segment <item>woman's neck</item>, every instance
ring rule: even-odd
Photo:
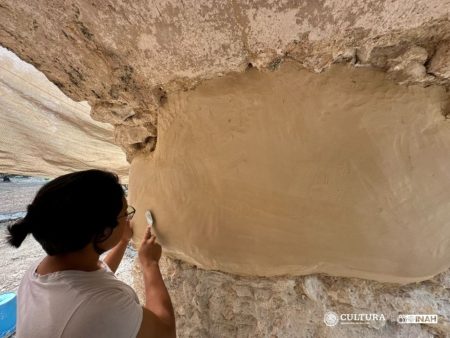
[[[99,260],[99,254],[91,247],[87,246],[87,247],[81,250],[74,252],[61,255],[47,256],[44,259],[39,265],[36,271],[38,274],[43,275],[55,272],[67,270],[77,270],[90,272],[91,271],[95,271],[101,268]]]

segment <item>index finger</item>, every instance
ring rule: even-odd
[[[148,240],[152,235],[151,228],[149,225],[146,229],[145,233],[144,234],[143,241]]]
[[[154,244],[156,241],[156,236],[154,235],[152,235],[149,240],[149,243]]]

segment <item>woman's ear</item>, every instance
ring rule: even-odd
[[[103,241],[109,238],[111,235],[113,231],[113,229],[109,227],[105,229],[103,233],[103,236],[101,237],[101,241]]]
[[[113,229],[108,227],[104,229],[103,233],[97,235],[94,241],[94,242],[99,243],[103,242],[109,238],[111,236]]]
[[[110,249],[108,248],[102,248],[103,244],[111,235],[113,231],[113,229],[108,227],[101,233],[96,235],[93,242],[94,250],[100,255]]]

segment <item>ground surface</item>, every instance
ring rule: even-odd
[[[4,221],[15,218],[20,215],[25,211],[27,206],[32,200],[37,191],[46,181],[45,179],[37,178],[10,177],[10,182],[0,182],[0,221]]]

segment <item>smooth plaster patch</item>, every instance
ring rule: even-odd
[[[155,215],[157,236],[167,253],[202,267],[240,274],[268,276],[287,274],[301,275],[318,272],[403,283],[427,279],[450,266],[450,239],[450,183],[449,164],[450,127],[441,112],[447,98],[442,87],[399,86],[388,80],[384,73],[373,70],[336,66],[321,74],[314,74],[293,63],[284,63],[277,72],[250,71],[204,82],[194,90],[171,95],[159,115],[157,148],[151,156],[137,156],[132,162],[130,174],[130,202],[137,208],[135,239],[139,241],[145,228],[144,211],[150,207]]]

